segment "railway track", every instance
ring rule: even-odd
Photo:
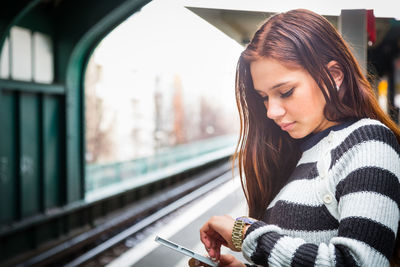
[[[184,182],[166,188],[153,195],[134,203],[131,207],[118,214],[111,217],[103,223],[88,231],[39,254],[17,265],[18,266],[100,266],[105,265],[139,242],[144,232],[156,224],[162,224],[162,220],[168,219],[169,216],[191,202],[197,199],[232,178],[231,166],[231,162],[225,162],[208,169],[189,178]]]

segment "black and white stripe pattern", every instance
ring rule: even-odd
[[[400,146],[392,132],[384,125],[378,121],[369,119],[362,119],[342,129],[329,131],[316,143],[304,152],[288,182],[269,205],[263,221],[256,222],[247,231],[242,248],[244,256],[250,261],[258,265],[279,266],[388,266],[394,247],[399,220],[400,188]]]

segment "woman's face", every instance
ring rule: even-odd
[[[302,138],[311,133],[319,132],[336,124],[327,120],[323,114],[323,110],[326,102],[322,93],[315,81],[307,71],[301,68],[282,64],[277,60],[269,58],[264,58],[250,63],[250,69],[254,87],[257,92],[263,99],[267,112],[266,116],[274,121],[283,131],[287,131],[292,138]]]

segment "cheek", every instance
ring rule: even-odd
[[[308,97],[310,104],[316,108],[318,108],[320,109],[324,107],[326,102],[322,92],[316,84],[310,86],[310,90],[308,90]]]
[[[306,94],[299,95],[301,94],[294,96],[288,104],[287,107],[291,114],[297,116],[308,116],[313,113],[315,113],[317,106],[315,105],[319,103],[319,102],[311,96],[307,94]]]
[[[323,111],[326,103],[321,91],[317,87],[313,90],[306,90],[302,92],[295,97],[288,106],[292,114],[300,119],[307,121],[311,121],[318,120],[323,116]]]

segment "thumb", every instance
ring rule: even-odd
[[[220,257],[220,263],[226,265],[230,264],[231,263],[235,260],[235,257],[233,255],[227,254],[221,254]]]

